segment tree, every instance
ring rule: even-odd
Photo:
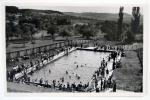
[[[79,33],[83,36],[81,37],[86,37],[84,38],[89,39],[92,35],[92,37],[97,33],[93,30],[95,29],[90,25],[83,25],[79,28],[78,32],[79,30]]]
[[[68,30],[64,29],[60,32],[60,36],[65,37],[66,37],[66,40],[68,40],[68,37],[72,35],[71,34]]]
[[[6,13],[18,13],[19,11],[19,9],[17,7],[13,6],[6,6]]]
[[[129,31],[126,32],[127,38],[125,40],[126,43],[130,43],[134,41],[134,34],[133,34]]]
[[[57,21],[56,19],[57,25],[67,25],[71,24],[71,21],[69,17],[67,16],[61,16],[57,17]]]
[[[114,40],[119,40],[120,37],[122,33],[123,23],[123,13],[124,7],[120,7],[119,13],[118,26],[118,34],[116,35],[116,39]]]
[[[52,25],[48,27],[47,32],[49,34],[51,34],[52,40],[55,40],[54,35],[57,31],[57,27],[54,25]]]
[[[9,37],[13,36],[12,31],[12,24],[8,23],[6,23],[6,40],[9,41]]]
[[[24,23],[20,26],[21,28],[21,37],[24,42],[23,43],[23,48],[25,45],[25,40],[31,40],[31,43],[34,43],[33,40],[34,39],[33,36],[36,32],[37,31],[35,27],[35,25],[28,23]]]
[[[31,23],[35,25],[35,29],[36,28],[40,30],[42,29],[42,26],[43,24],[40,18],[40,15],[39,17],[35,16],[37,17],[33,17],[32,16]]]
[[[80,35],[80,32],[79,32],[82,25],[76,24],[74,27],[74,34],[79,35]]]
[[[37,30],[34,24],[30,24],[29,28],[30,26],[30,33],[31,39],[31,43],[34,44],[34,39],[33,35],[37,32]]]
[[[9,38],[12,34],[10,33],[12,33],[10,24],[8,23],[6,23],[6,47],[8,47],[9,43],[8,45]]]
[[[117,23],[114,21],[106,21],[102,23],[101,30],[103,33],[106,33],[105,38],[108,40],[112,40],[112,41],[116,40],[116,36],[117,34],[116,35],[117,31]]]
[[[14,21],[9,21],[11,22],[6,23],[6,38],[8,41],[10,37],[17,36],[18,35],[17,32],[18,27],[17,26],[19,25],[16,25],[12,22]]]
[[[139,26],[139,28],[138,32],[143,34],[143,24]]]
[[[138,33],[139,26],[140,22],[140,7],[133,7],[132,10],[132,14],[133,16],[131,20],[131,31],[134,33]]]

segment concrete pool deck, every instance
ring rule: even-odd
[[[107,49],[107,50],[96,48],[98,47],[88,47],[86,48],[78,48],[76,49],[81,50],[91,51],[102,52],[115,52],[115,50],[111,50]]]

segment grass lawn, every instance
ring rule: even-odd
[[[143,77],[142,68],[140,64],[139,60],[137,56],[137,53],[134,51],[126,51],[126,57],[124,57],[121,59],[122,67],[117,69],[116,68],[113,74],[113,79],[115,79],[117,84],[117,89],[127,90],[128,91],[141,92],[142,90],[142,83],[143,83],[142,81]]]

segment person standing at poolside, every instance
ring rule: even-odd
[[[78,64],[76,67],[77,70],[78,66]]]
[[[49,68],[49,73],[50,75],[51,71]]]
[[[105,61],[103,57],[103,60],[101,62],[101,66],[104,67],[105,67]]]
[[[33,63],[34,62],[30,61],[30,67],[33,67]]]
[[[103,89],[103,80],[101,78],[101,92]]]
[[[66,75],[68,75],[68,71],[66,69]]]
[[[114,79],[113,82],[113,92],[116,92],[116,83]]]
[[[109,73],[108,67],[106,70],[106,75],[110,74]]]
[[[43,78],[42,77],[39,81],[39,82],[41,86],[43,82]]]

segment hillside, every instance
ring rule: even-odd
[[[73,19],[92,19],[101,20],[116,21],[118,20],[118,13],[103,13],[87,12],[82,13],[70,12],[64,12],[49,10],[44,10],[28,9],[18,9],[17,7],[11,6],[7,6],[6,8],[6,12],[9,13],[26,13],[31,14],[31,13],[44,15],[57,14],[62,15],[66,16],[65,15],[69,16]],[[127,13],[124,13],[124,22],[131,22],[132,15]],[[143,15],[141,15],[141,22],[143,22]]]
[[[20,9],[14,6],[6,6],[6,13],[16,13],[14,14],[19,13],[32,13],[30,12],[35,13],[51,14],[54,13],[60,14],[64,14],[62,12],[50,10],[43,10],[29,9]]]
[[[64,14],[73,16],[82,17],[95,19],[102,20],[115,21],[119,20],[118,19],[118,14],[116,13],[96,13],[88,12],[82,13],[68,12],[64,12]],[[130,22],[131,21],[131,17],[132,17],[130,14],[126,13],[124,13],[124,22]],[[141,18],[142,21],[143,17],[143,15]]]
[[[30,9],[21,9],[19,10],[21,13],[28,12],[36,13],[43,14],[55,14],[53,13],[58,14],[64,14],[62,12],[50,10],[42,10]]]

